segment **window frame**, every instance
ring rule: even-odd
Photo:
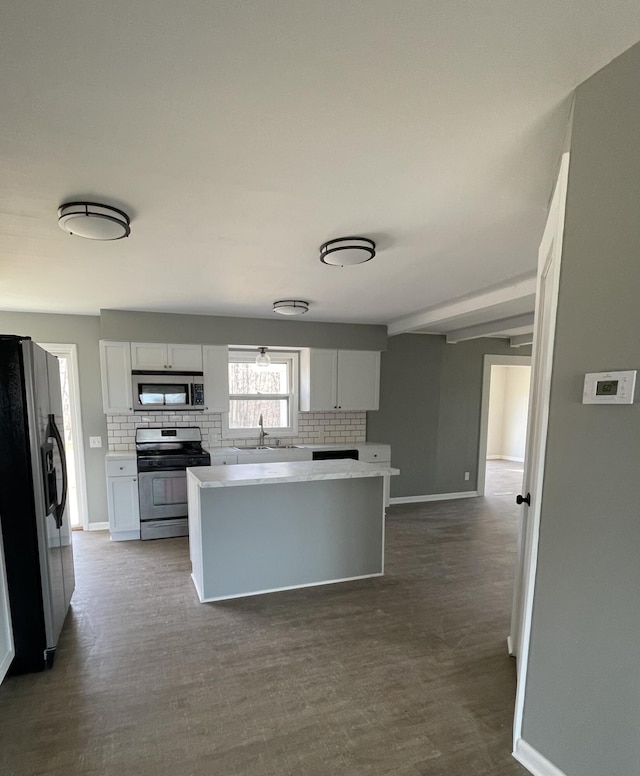
[[[289,399],[290,415],[290,425],[276,428],[272,427],[265,429],[269,436],[278,438],[295,437],[298,433],[299,389],[298,377],[299,371],[299,351],[273,350],[269,349],[268,353],[272,363],[289,363],[289,393],[283,394],[234,394],[229,391],[229,401],[237,400],[284,399]],[[258,437],[260,432],[259,426],[242,429],[229,427],[229,412],[224,412],[222,416],[222,439],[242,439]],[[250,363],[254,361],[257,353],[257,349],[244,350],[239,348],[229,349],[228,357],[229,363]]]

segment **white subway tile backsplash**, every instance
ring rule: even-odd
[[[210,448],[249,444],[258,440],[239,438],[234,440],[222,438],[222,419],[220,413],[190,413],[170,415],[156,412],[143,415],[134,414],[108,417],[107,424],[108,448],[112,451],[135,451],[135,428],[162,427],[183,427],[196,426],[202,429],[203,445]],[[366,441],[366,412],[315,412],[313,413],[300,413],[298,417],[298,435],[294,437],[282,437],[283,443],[290,444],[304,443],[315,444],[355,443]]]

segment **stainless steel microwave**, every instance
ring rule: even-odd
[[[132,375],[133,407],[134,411],[155,411],[204,410],[204,388],[202,372],[181,372],[177,371],[169,373],[133,370]]]

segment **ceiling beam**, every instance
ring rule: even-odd
[[[462,341],[495,335],[523,327],[533,326],[534,318],[534,313],[528,313],[520,315],[463,328],[447,333],[446,340],[448,344],[454,344]]]
[[[519,335],[514,336],[510,337],[510,347],[515,348],[527,345],[533,345],[533,330],[531,333]]]
[[[536,274],[520,278],[518,281],[452,302],[437,306],[424,311],[407,316],[397,320],[387,326],[388,336],[393,336],[418,330],[463,315],[475,312],[482,309],[532,295],[536,293]]]

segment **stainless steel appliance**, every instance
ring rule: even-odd
[[[60,430],[63,424],[58,360],[25,337],[0,335],[0,501],[0,512],[15,651],[10,673],[37,671],[52,666],[59,637],[75,586],[71,528],[67,508],[67,482],[65,452]]]
[[[163,372],[132,370],[133,411],[149,411],[204,410],[204,401],[203,372],[187,372],[173,371],[169,373]]]
[[[201,429],[194,427],[182,428],[158,428],[136,429],[136,441],[140,518],[140,539],[164,538],[188,535],[186,467],[210,466],[210,455],[202,449]]]

